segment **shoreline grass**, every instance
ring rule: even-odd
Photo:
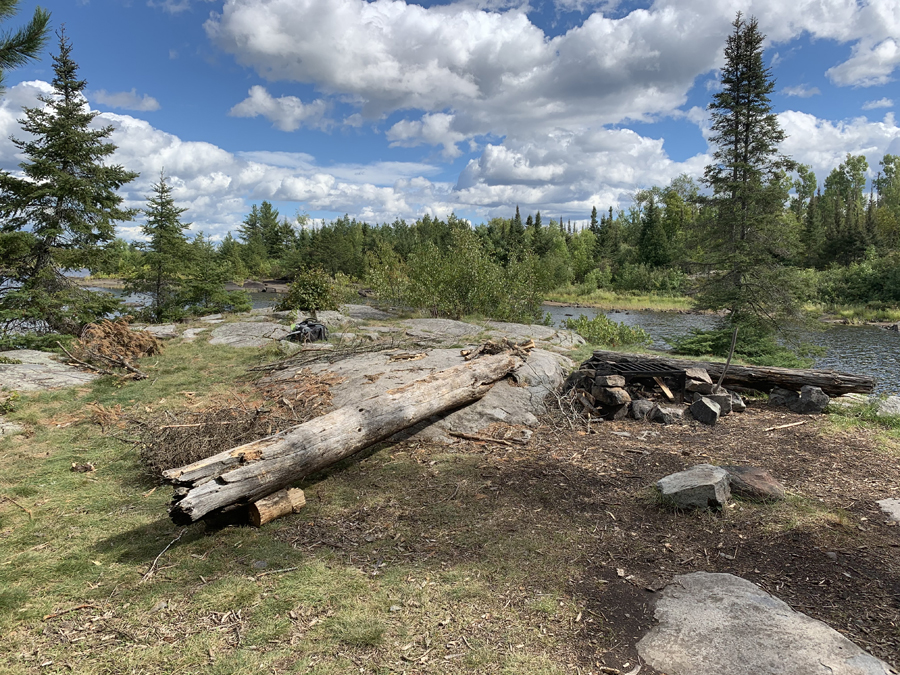
[[[606,309],[662,311],[694,311],[693,299],[685,296],[664,296],[649,294],[626,295],[604,290],[598,290],[586,295],[576,293],[572,287],[551,290],[545,294],[544,302],[565,304],[566,305]]]

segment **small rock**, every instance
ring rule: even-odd
[[[255,569],[266,569],[268,566],[268,562],[263,560],[257,560],[252,563],[252,568]]]
[[[795,400],[788,402],[787,407],[794,412],[804,414],[822,414],[831,399],[824,393],[821,388],[808,385],[802,387],[799,397]]]
[[[702,397],[690,405],[690,412],[694,419],[703,424],[712,425],[717,423],[720,413],[720,406],[714,401],[706,397]]]
[[[895,323],[884,327],[888,330],[894,331],[896,332],[900,332],[900,323]]]
[[[683,421],[684,413],[684,408],[680,407],[666,406],[658,406],[658,404],[650,414],[652,420],[664,424],[673,424]]]
[[[626,418],[630,410],[630,404],[626,403],[618,406],[604,406],[602,409],[602,417],[607,420],[621,420]]]
[[[638,399],[631,402],[631,414],[634,419],[639,420],[647,420],[650,412],[656,405],[651,401],[643,399]]]
[[[713,401],[719,405],[719,416],[730,414],[732,410],[732,400],[731,393],[726,390],[721,391],[717,391],[706,396],[707,399]]]
[[[741,396],[735,392],[731,392],[731,402],[732,412],[736,412],[740,413],[745,411],[747,406],[745,402]]]
[[[833,408],[849,408],[868,404],[870,400],[869,397],[863,394],[855,393],[849,393],[830,399],[829,406]],[[898,411],[900,411],[900,406],[898,406]]]
[[[711,383],[694,380],[687,380],[685,386],[685,390],[689,392],[695,392],[701,394],[711,394],[715,386]]]
[[[147,326],[144,330],[159,339],[169,339],[179,337],[180,332],[175,324],[163,324],[161,325],[153,325]]]
[[[890,396],[878,400],[877,416],[881,417],[888,416],[900,415],[900,396]]]
[[[216,322],[223,320],[223,316],[220,312],[215,314],[212,314],[204,316],[199,319],[200,321],[209,323]]]
[[[595,385],[599,387],[624,387],[626,383],[624,377],[620,375],[596,375],[594,381]]]
[[[611,433],[614,435],[625,438],[629,438],[633,436],[630,432],[622,431],[613,431],[609,433]]]
[[[656,485],[664,501],[680,509],[699,508],[704,509],[708,508],[719,509],[725,505],[730,496],[728,472],[722,468],[708,464],[700,464],[684,471],[667,476],[659,480]]]
[[[591,392],[595,399],[609,405],[615,405],[615,406],[627,404],[631,402],[631,398],[627,391],[621,388],[616,387],[610,388],[595,386]]]
[[[769,401],[770,405],[781,406],[785,407],[799,398],[799,394],[796,392],[778,387],[774,387],[769,394]]]
[[[783,499],[785,495],[785,490],[782,484],[773,477],[768,470],[750,466],[722,466],[721,468],[728,472],[731,490],[733,494],[751,500],[773,501]]]
[[[402,610],[402,607],[398,605],[392,605],[388,608],[390,612],[398,612]]]
[[[685,370],[685,376],[689,379],[699,383],[703,383],[712,384],[712,381],[706,369],[700,368],[689,368]]]
[[[889,518],[891,520],[895,522],[900,522],[900,499],[893,498],[889,498],[878,501],[877,503],[881,509]]]
[[[833,561],[837,561],[838,557],[837,553],[833,551],[827,551],[825,554],[829,559]]]
[[[21,425],[11,422],[7,422],[0,420],[0,436],[11,435],[22,433],[25,431],[25,428]]]
[[[168,604],[165,600],[161,600],[155,604],[151,610],[151,612],[158,612],[162,610],[167,608]]]

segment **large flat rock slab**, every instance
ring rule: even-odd
[[[13,350],[0,352],[0,356],[21,361],[21,364],[0,364],[0,389],[15,391],[37,391],[76,386],[82,386],[96,379],[97,375],[57,361],[54,354],[33,350]]]
[[[558,387],[573,364],[567,357],[544,350],[536,349],[530,353],[526,363],[514,373],[516,382],[499,381],[484,398],[447,415],[430,419],[404,432],[403,436],[433,440],[446,443],[454,440],[447,432],[452,431],[477,434],[492,424],[538,426],[537,414],[543,410],[543,400],[550,389]],[[332,373],[342,381],[331,386],[333,408],[356,404],[361,400],[383,394],[387,391],[428,375],[466,362],[458,349],[433,349],[399,359],[396,352],[363,353],[332,363],[315,363],[304,366],[314,373]],[[267,380],[275,383],[291,381],[298,372],[293,369],[286,369],[270,376]]]
[[[523,324],[489,321],[484,324],[493,337],[505,337],[518,342],[526,341],[532,338],[536,342],[542,342],[568,348],[574,348],[586,343],[583,337],[570,330],[561,330],[538,324]]]
[[[869,654],[826,624],[791,609],[788,605],[751,582],[729,574],[699,572],[676,577],[661,593],[654,614],[659,623],[636,645],[639,655],[656,670],[672,675],[897,675],[890,665]]]
[[[272,322],[236,322],[222,324],[213,329],[209,343],[215,345],[227,345],[240,348],[263,347],[284,338],[289,332],[288,327]]]

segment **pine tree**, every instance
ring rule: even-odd
[[[725,46],[725,65],[721,74],[722,87],[709,106],[712,123],[713,162],[705,168],[704,181],[713,191],[712,203],[716,216],[709,246],[713,268],[717,271],[702,290],[699,300],[706,307],[729,310],[731,323],[750,323],[772,331],[784,316],[798,314],[798,302],[784,262],[795,250],[795,235],[781,218],[790,185],[784,172],[794,167],[793,161],[781,155],[778,148],[785,136],[771,107],[769,97],[775,85],[768,68],[764,67],[762,46],[765,36],[759,32],[756,18],[744,20],[739,12]]]
[[[77,333],[83,325],[109,312],[117,305],[110,297],[80,290],[63,276],[62,262],[68,267],[90,267],[102,246],[114,239],[116,221],[130,221],[136,210],[123,208],[117,190],[139,175],[103,161],[116,150],[109,140],[113,127],[94,128],[90,125],[98,113],[90,111],[83,94],[86,82],[77,78],[77,66],[71,57],[72,47],[63,30],[58,32],[59,54],[54,57],[53,94],[39,97],[42,107],[26,108],[20,124],[29,137],[12,141],[26,158],[20,165],[24,178],[5,173],[0,175],[0,259],[0,328],[26,328],[38,332]]]
[[[654,197],[651,193],[643,214],[638,248],[640,261],[645,264],[654,267],[667,265],[671,260],[669,244],[657,204]]]
[[[21,66],[30,60],[35,58],[46,44],[50,14],[38,6],[31,20],[26,26],[19,29],[14,33],[8,33],[0,39],[0,93],[4,91],[3,82],[5,71]],[[17,13],[19,0],[0,0],[0,21],[10,18]]]
[[[149,319],[157,323],[181,318],[185,314],[182,298],[184,279],[190,267],[189,261],[191,253],[186,235],[191,223],[181,223],[180,216],[187,210],[176,206],[171,185],[167,182],[165,173],[161,170],[159,181],[152,186],[153,193],[148,199],[148,206],[145,210],[146,220],[141,230],[149,240],[142,246],[145,252],[143,263],[127,282],[126,288],[129,292],[144,294],[151,300],[142,313]]]

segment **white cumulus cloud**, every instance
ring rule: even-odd
[[[821,94],[820,90],[816,87],[808,87],[802,84],[800,85],[790,86],[786,87],[782,90],[785,95],[793,97],[806,98]]]
[[[873,100],[865,102],[862,107],[863,110],[870,110],[882,108],[890,108],[894,106],[894,101],[886,97],[877,100]]]
[[[327,125],[328,121],[323,117],[329,105],[324,101],[319,99],[305,105],[299,98],[292,96],[285,96],[277,98],[272,97],[263,86],[255,85],[248,91],[248,97],[231,108],[229,115],[236,117],[256,117],[261,115],[270,120],[274,126],[283,131],[289,132],[297,129],[302,125],[313,127],[322,127]]]
[[[134,87],[131,91],[117,92],[108,92],[102,89],[88,93],[89,98],[95,102],[115,108],[134,111],[157,111],[160,107],[159,102],[153,97],[145,94],[139,95]]]

